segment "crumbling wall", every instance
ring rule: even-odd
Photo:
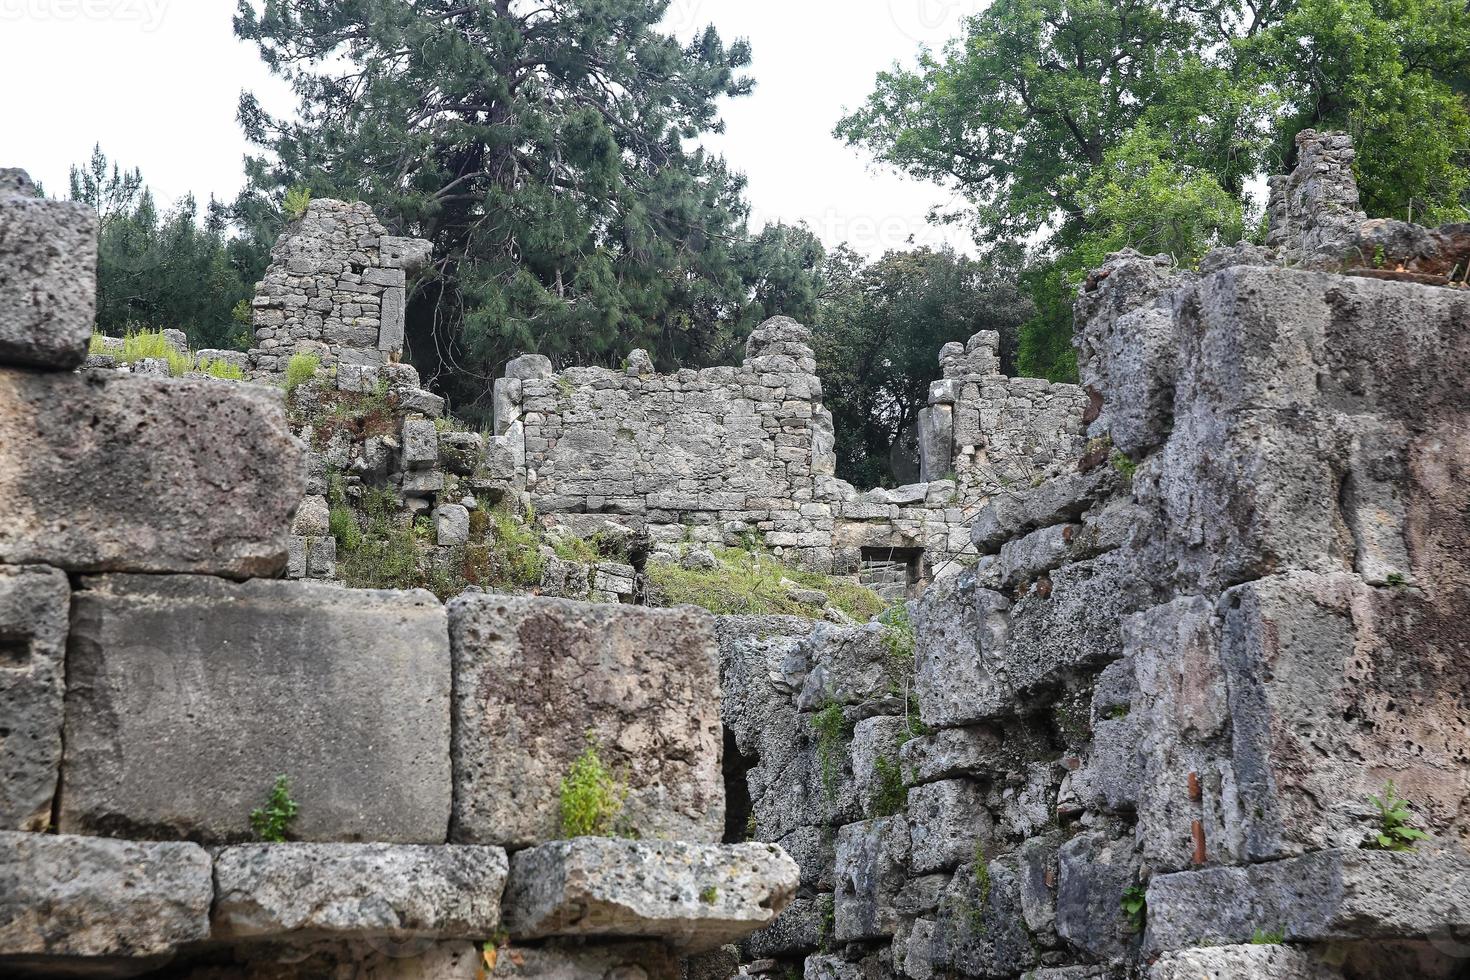
[[[369,591],[287,580],[290,524],[307,488],[304,446],[292,436],[282,391],[274,386],[75,369],[87,355],[92,304],[61,295],[95,291],[95,218],[84,207],[34,198],[27,180],[0,174],[0,352],[0,481],[10,505],[0,523],[0,972],[6,976],[337,977],[453,978],[634,976],[675,980],[690,968],[730,961],[719,948],[770,922],[795,892],[798,869],[775,845],[724,845],[717,651],[708,615],[466,593],[447,609],[426,591]],[[590,750],[603,762],[589,788],[606,827],[625,836],[554,841],[568,826],[559,814],[575,764]],[[432,419],[407,419],[406,460],[439,460]],[[340,363],[337,381],[365,378]]]
[[[1324,252],[1323,221],[1307,216],[1271,249],[1238,247],[1209,255],[1196,275],[1130,252],[1114,257],[1090,277],[1077,303],[1079,366],[1091,391],[1090,452],[1070,472],[990,498],[972,525],[978,564],[933,586],[910,607],[915,630],[911,667],[896,639],[749,621],[722,630],[727,722],[740,749],[756,838],[781,842],[802,865],[799,900],[771,927],[745,942],[746,972],[777,975],[798,965],[811,978],[976,976],[1062,978],[1447,978],[1463,976],[1470,925],[1470,765],[1463,619],[1470,608],[1470,583],[1457,555],[1470,543],[1470,498],[1460,488],[1467,453],[1470,292],[1420,283],[1412,270],[1362,264],[1362,243],[1384,235],[1382,222],[1364,222]],[[1456,230],[1409,230],[1390,240],[1450,247]],[[1379,838],[1399,819],[1429,836],[1384,849]],[[1294,187],[1320,175],[1321,157],[1308,145]],[[1345,160],[1351,149],[1338,134],[1307,134]],[[1401,817],[1387,823],[1377,801],[1406,798]],[[1302,269],[1293,257],[1307,249],[1334,272]]]

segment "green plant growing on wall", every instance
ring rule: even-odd
[[[708,885],[699,893],[699,898],[702,903],[708,905],[712,905],[716,903],[719,895],[719,891],[717,887],[713,885]]]
[[[312,199],[312,195],[309,189],[303,186],[296,186],[287,191],[283,200],[282,211],[288,220],[296,221],[304,217]]]
[[[916,632],[906,603],[900,603],[883,612],[877,619],[886,629],[882,638],[883,645],[888,656],[890,668],[900,675],[911,673],[914,665],[916,642]]]
[[[316,373],[320,366],[320,358],[315,355],[301,353],[293,355],[289,360],[287,366],[285,386],[288,393],[292,392],[300,385],[314,378]]]
[[[1138,464],[1120,451],[1114,450],[1110,457],[1110,461],[1113,468],[1127,479],[1132,480],[1138,468]]]
[[[1124,891],[1120,902],[1120,906],[1128,928],[1134,932],[1142,932],[1146,924],[1147,914],[1146,887],[1141,884],[1133,884]]]
[[[846,718],[841,705],[834,701],[828,701],[826,705],[811,717],[810,723],[817,737],[817,747],[822,773],[823,788],[829,802],[835,800],[839,773],[838,754],[844,750],[852,732],[852,725]]]
[[[299,804],[290,797],[288,778],[284,775],[278,775],[265,805],[252,811],[250,815],[250,823],[252,830],[261,841],[272,843],[286,842],[290,826],[299,813]]]
[[[835,900],[833,894],[825,893],[818,897],[818,910],[819,914],[818,929],[818,944],[820,949],[825,952],[835,930]]]
[[[902,776],[901,766],[898,760],[890,756],[882,755],[875,760],[875,771],[878,778],[878,786],[874,794],[872,806],[874,817],[882,817],[893,816],[906,808],[908,787]]]
[[[1285,942],[1286,931],[1283,927],[1276,930],[1269,931],[1259,928],[1254,931],[1249,941],[1250,945],[1281,945]]]
[[[601,759],[595,735],[589,731],[585,748],[559,786],[559,803],[562,835],[567,838],[595,836],[599,837],[614,836],[617,822],[622,813],[628,790],[627,786],[614,778]]]
[[[1410,851],[1420,841],[1429,839],[1429,835],[1408,823],[1413,813],[1409,810],[1408,801],[1398,796],[1392,780],[1386,783],[1382,795],[1369,796],[1371,801],[1379,811],[1379,827],[1364,844],[1365,848],[1392,851]]]

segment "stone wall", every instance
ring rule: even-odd
[[[988,500],[972,524],[978,564],[933,586],[910,607],[915,630],[912,662],[894,635],[785,621],[721,621],[726,716],[748,793],[752,836],[781,843],[802,865],[799,898],[773,926],[745,942],[746,972],[838,980],[885,977],[1108,978],[1451,978],[1464,976],[1470,920],[1470,753],[1464,708],[1470,580],[1457,556],[1470,544],[1470,498],[1462,491],[1470,413],[1462,382],[1470,362],[1470,292],[1421,283],[1412,269],[1362,265],[1362,243],[1385,239],[1384,223],[1364,222],[1324,253],[1317,219],[1302,221],[1274,247],[1219,250],[1188,274],[1161,258],[1117,255],[1091,276],[1077,303],[1079,368],[1096,401],[1089,411],[1092,450],[1065,474]],[[1387,827],[1377,802],[1400,793],[1407,824],[1429,835],[1399,851],[1375,847]],[[1431,243],[1417,258],[1426,263],[1458,241],[1456,229],[1397,229],[1388,241]],[[1304,249],[1347,274],[1293,267]],[[1321,160],[1307,151],[1292,186],[1304,185]],[[1308,136],[1346,156],[1341,136]]]
[[[694,963],[732,961],[717,948],[771,922],[796,890],[797,866],[775,845],[725,845],[716,641],[705,614],[465,594],[447,609],[428,592],[359,591],[276,578],[288,570],[288,527],[307,489],[304,448],[292,435],[278,387],[73,369],[84,361],[91,332],[90,302],[35,300],[44,293],[95,291],[95,223],[85,208],[33,198],[28,180],[0,176],[0,269],[29,270],[0,281],[0,469],[8,506],[0,527],[0,972],[6,976],[373,977],[473,980],[483,976],[676,980]],[[619,839],[560,840],[569,774],[589,747],[603,760],[601,807],[617,809]],[[404,449],[412,473],[423,451],[437,462],[438,441]]]

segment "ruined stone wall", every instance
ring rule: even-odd
[[[719,843],[725,829],[716,640],[706,614],[465,593],[447,608],[427,592],[349,590],[317,582],[287,581],[289,528],[307,489],[304,446],[292,435],[280,387],[109,371],[79,372],[89,341],[95,288],[96,218],[84,206],[37,199],[28,180],[5,171],[0,176],[0,477],[8,505],[0,519],[0,974],[7,976],[162,976],[186,978],[398,978],[408,980],[679,978],[699,963],[735,965],[717,949],[772,921],[796,889],[797,867],[777,846]],[[620,836],[563,840],[565,781],[591,747],[606,766],[598,809],[617,821],[589,829]],[[438,448],[432,419],[404,420],[408,473]]]
[[[1383,223],[1363,222],[1331,260],[1344,274],[1284,266],[1285,257],[1316,246],[1311,220],[1271,249],[1236,247],[1209,255],[1196,275],[1132,253],[1115,256],[1089,279],[1077,304],[1079,368],[1098,401],[1088,430],[1096,448],[1068,473],[987,501],[972,526],[980,561],[910,604],[916,633],[911,665],[892,634],[779,621],[721,622],[726,718],[744,768],[754,837],[779,842],[802,864],[799,900],[743,948],[749,974],[802,969],[808,980],[965,977],[1358,980],[1461,977],[1470,956],[1469,735],[1465,713],[1470,582],[1457,556],[1470,544],[1470,499],[1463,490],[1470,416],[1463,380],[1470,365],[1470,295],[1453,284],[1424,286],[1409,269],[1361,267],[1361,243],[1384,237]],[[1388,783],[1407,802],[1403,820],[1429,837],[1379,849]],[[1427,243],[1417,260],[1436,262],[1457,239],[1455,230],[1397,229],[1390,241]]]

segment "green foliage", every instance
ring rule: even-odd
[[[1393,781],[1388,781],[1381,795],[1369,796],[1379,813],[1379,827],[1364,844],[1364,848],[1391,851],[1411,851],[1419,841],[1430,839],[1429,835],[1409,823],[1413,815],[1409,808],[1408,801],[1398,796]]]
[[[877,621],[886,627],[882,638],[882,642],[889,659],[890,668],[896,673],[905,674],[912,672],[915,656],[916,634],[907,603],[899,603],[877,617]]]
[[[1276,930],[1269,931],[1259,928],[1254,931],[1249,941],[1251,945],[1281,945],[1285,942],[1286,933],[1285,926]]]
[[[1138,468],[1138,464],[1120,451],[1114,450],[1110,457],[1110,463],[1116,471],[1128,479],[1132,480]]]
[[[964,342],[981,329],[1000,332],[1003,368],[1013,368],[1018,330],[1030,312],[1028,304],[1015,288],[1005,268],[964,257],[950,249],[891,252],[867,266],[854,252],[844,248],[834,251],[822,266],[822,294],[812,334],[826,406],[833,412],[837,441],[838,475],[861,487],[910,482],[912,474],[895,469],[891,456],[895,445],[916,423],[919,412],[928,405],[928,388],[935,376],[935,355],[946,342]]]
[[[244,370],[237,365],[223,359],[202,361],[198,366],[198,370],[212,377],[222,380],[244,381],[245,377]]]
[[[288,360],[285,383],[288,394],[301,384],[313,379],[321,364],[319,356],[303,353],[294,355]]]
[[[824,707],[812,715],[810,723],[816,736],[818,754],[822,771],[823,787],[829,801],[835,799],[841,770],[840,755],[845,752],[852,733],[852,723],[848,721],[840,704],[829,701]]]
[[[883,609],[883,601],[872,591],[842,579],[785,565],[757,550],[741,549],[716,549],[714,553],[720,560],[719,567],[712,569],[687,569],[670,562],[651,562],[646,570],[656,604],[665,606],[694,605],[720,615],[795,615],[815,619],[822,619],[822,609],[792,600],[787,587],[780,584],[783,577],[803,587],[825,592],[833,605],[855,620],[867,621]]]
[[[99,219],[96,328],[116,336],[139,325],[179,327],[195,348],[234,348],[239,326],[232,313],[239,303],[248,304],[255,283],[265,271],[269,246],[260,247],[251,235],[227,236],[232,215],[227,208],[211,199],[200,221],[198,202],[188,194],[170,209],[159,209],[139,170],[124,171],[98,148],[86,164],[71,169],[69,198],[93,208]],[[273,241],[275,229],[262,229]]]
[[[494,532],[493,558],[501,580],[515,586],[539,586],[544,574],[545,561],[540,551],[541,533],[539,524],[531,512],[517,517],[503,510],[497,510],[490,514]]]
[[[252,811],[250,815],[250,823],[252,830],[261,841],[272,843],[285,842],[292,822],[299,813],[299,804],[291,798],[288,779],[285,775],[278,775],[265,805]]]
[[[1121,899],[1120,906],[1127,925],[1133,932],[1141,932],[1146,925],[1147,909],[1146,887],[1141,884],[1132,884],[1124,892]]]
[[[561,834],[566,838],[593,836],[603,837],[614,836],[617,822],[621,815],[628,790],[626,786],[612,776],[601,759],[595,737],[589,732],[586,747],[560,784],[559,799]]]
[[[719,891],[717,887],[713,885],[708,885],[700,893],[699,897],[701,902],[705,904],[712,905],[716,903],[719,895]]]
[[[891,816],[903,811],[907,804],[908,785],[903,778],[900,762],[895,756],[881,755],[875,759],[875,771],[878,778],[878,786],[873,796],[872,807],[874,817],[882,817]]]
[[[312,199],[312,194],[309,188],[305,186],[297,186],[288,190],[283,198],[282,211],[289,221],[297,221],[304,217]]]
[[[818,898],[819,919],[818,924],[818,944],[821,950],[826,951],[830,940],[834,936],[835,926],[835,900],[833,895],[829,893],[822,893]]]
[[[344,505],[332,507],[329,513],[329,524],[330,532],[335,539],[340,550],[346,553],[356,552],[362,546],[363,536],[356,519],[349,507]]]
[[[1401,588],[1406,587],[1407,583],[1406,577],[1401,573],[1395,572],[1389,574],[1386,578],[1386,584],[1391,587],[1396,588]]]

